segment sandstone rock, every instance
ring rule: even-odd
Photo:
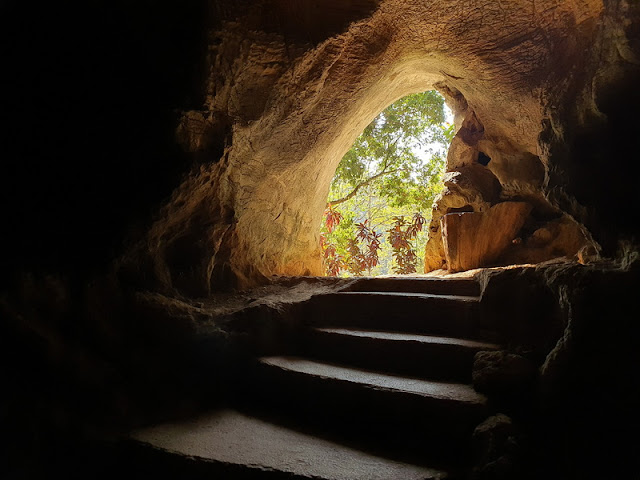
[[[516,430],[510,417],[501,413],[499,413],[488,418],[475,428],[473,435],[474,439],[479,441],[486,447],[481,450],[489,452],[494,451],[495,446],[502,444],[511,436],[515,434]]]
[[[470,9],[465,3],[387,1],[354,8],[330,1],[313,16],[303,7],[282,11],[282,22],[274,23],[247,10],[215,25],[206,48],[205,103],[185,115],[180,130],[181,141],[203,165],[177,188],[132,262],[145,266],[142,276],[155,276],[163,286],[204,294],[228,284],[244,289],[274,274],[322,274],[318,232],[329,186],[338,162],[366,125],[385,107],[404,95],[434,88],[449,92],[461,124],[448,160],[451,169],[474,166],[481,151],[491,157],[490,167],[514,197],[521,190],[535,188],[542,199],[549,158],[540,134],[556,102],[590,84],[584,52],[598,38],[604,5],[598,1],[489,4]],[[446,209],[471,207],[480,212],[497,202],[491,195],[473,192],[447,198],[455,189],[448,185],[435,217],[448,213]],[[439,233],[440,218],[435,218],[425,261],[426,271],[443,266],[444,254]],[[535,169],[535,180],[528,178]]]
[[[498,201],[502,189],[500,183],[493,173],[485,167],[476,163],[471,164],[458,167],[451,171],[446,173],[443,179],[443,184],[453,192],[459,196],[465,198],[468,204],[482,206],[486,204],[492,204]],[[476,211],[482,211],[480,208]]]
[[[560,257],[574,258],[582,259],[582,263],[597,260],[599,248],[583,227],[571,217],[565,214],[558,218],[547,221],[528,236],[522,239],[521,243],[512,245],[504,252],[500,259],[501,264],[513,264],[538,263]]]
[[[447,170],[452,171],[458,168],[473,164],[478,158],[478,141],[483,138],[484,131],[484,127],[478,119],[474,111],[468,108],[458,100],[453,106],[454,109],[463,107],[465,111],[458,111],[456,116],[464,116],[461,125],[451,143],[447,156]]]
[[[444,247],[448,270],[452,272],[464,271],[483,266],[489,266],[496,261],[505,248],[511,244],[524,222],[531,209],[529,204],[522,202],[504,202],[495,205],[485,212],[453,213],[445,215],[442,219],[442,232]]]
[[[535,378],[537,374],[537,368],[531,361],[519,355],[508,353],[504,351],[497,351],[491,352],[483,351],[476,354],[474,358],[473,375],[473,384],[475,389],[488,395],[499,395],[510,394],[515,391],[518,391],[529,386]]]
[[[439,82],[434,84],[434,88],[444,97],[446,103],[449,107],[454,115],[454,124],[457,132],[461,127],[468,109],[468,104],[462,93],[454,87],[444,82]]]
[[[425,272],[443,268],[446,264],[446,259],[441,228],[441,220],[443,216],[454,211],[481,212],[488,210],[499,198],[501,187],[499,182],[493,173],[484,166],[476,163],[460,167],[451,172],[447,172],[443,180],[445,188],[441,195],[435,200],[429,230],[429,237],[425,250]]]
[[[512,266],[505,269],[484,269],[479,272],[478,277],[483,285],[481,308],[483,312],[481,325],[484,329],[497,331],[504,344],[519,346],[511,351],[525,356],[537,365],[541,364],[564,330],[563,312],[558,305],[558,293],[551,289],[545,274],[552,275],[556,272],[579,267],[575,262],[564,260],[553,264]]]

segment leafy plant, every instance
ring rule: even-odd
[[[366,220],[356,225],[356,234],[355,239],[350,239],[348,249],[351,256],[348,264],[348,268],[351,273],[355,275],[362,275],[366,270],[370,275],[372,270],[378,263],[378,251],[380,248],[380,239],[383,235],[375,231],[368,226],[370,220]],[[362,243],[362,249],[360,246]]]
[[[325,218],[325,223],[328,233],[331,233],[339,225],[343,218],[343,215],[338,211],[333,208],[332,205],[328,205],[326,210],[324,214]]]
[[[429,211],[434,199],[442,189],[441,179],[444,171],[446,151],[454,132],[453,124],[445,123],[444,100],[437,92],[430,91],[404,97],[387,108],[367,126],[341,161],[333,180],[322,227],[322,245],[325,268],[328,275],[350,274],[354,275],[388,273],[414,273],[420,260],[417,252],[422,251],[426,239],[421,233],[426,220],[422,215],[410,212]],[[398,225],[398,218],[410,218]]]
[[[412,242],[422,230],[426,220],[420,213],[415,213],[410,221],[405,220],[405,216],[398,216],[394,217],[394,224],[392,228],[388,230],[388,238],[393,250],[393,256],[395,260],[395,264],[393,268],[394,273],[401,274],[408,274],[417,272],[418,257]]]
[[[341,270],[347,269],[347,264],[343,256],[337,253],[336,246],[333,244],[326,242],[325,236],[321,234],[321,245],[326,273],[329,276],[338,276]]]
[[[435,90],[407,96],[390,105],[367,126],[341,161],[336,172],[333,183],[348,187],[347,193],[327,202],[327,206],[334,207],[348,201],[360,193],[366,186],[375,185],[381,187],[388,202],[395,206],[417,205],[421,211],[430,208],[439,186],[447,147],[454,133],[453,125],[445,124],[444,99]]]

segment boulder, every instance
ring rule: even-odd
[[[461,166],[450,172],[446,173],[443,181],[445,189],[435,201],[429,228],[429,237],[425,249],[425,272],[443,268],[446,264],[446,259],[442,237],[441,222],[442,217],[453,212],[482,212],[487,210],[499,200],[501,189],[500,182],[490,170],[480,164],[474,163],[469,165]]]
[[[463,271],[483,266],[491,266],[516,237],[532,207],[526,202],[504,202],[495,205],[485,212],[450,213],[443,216],[441,220],[442,224],[441,228],[447,268],[451,272]]]

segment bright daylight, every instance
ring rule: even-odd
[[[407,96],[395,102],[377,116],[366,128],[341,161],[332,182],[321,230],[321,239],[325,272],[329,276],[370,276],[421,272],[427,234],[425,227],[429,221],[433,201],[442,188],[441,178],[445,168],[447,150],[454,132],[452,116],[441,95],[434,90]]]

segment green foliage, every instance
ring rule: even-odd
[[[411,221],[405,220],[405,216],[397,216],[393,217],[394,223],[393,227],[388,230],[388,238],[393,250],[393,255],[395,262],[393,269],[394,273],[399,274],[408,274],[417,272],[418,257],[412,242],[422,230],[426,220],[419,212],[414,214]]]
[[[445,162],[446,149],[453,135],[453,125],[445,124],[444,100],[435,90],[404,97],[388,107],[368,125],[342,160],[336,172],[333,183],[349,186],[353,190],[375,176],[381,188],[384,196],[392,205],[401,207],[415,205],[426,211],[431,207]],[[341,202],[334,200],[329,201],[336,206]]]
[[[333,180],[322,230],[322,245],[327,274],[334,276],[346,271],[354,275],[391,273],[414,273],[420,260],[415,252],[423,252],[426,239],[421,233],[423,224],[427,221],[421,212],[430,212],[433,201],[442,188],[441,180],[445,165],[446,152],[454,132],[452,124],[445,123],[444,100],[436,91],[429,91],[404,97],[388,107],[369,124],[341,161]],[[398,235],[405,235],[405,239],[400,242]],[[388,232],[386,238],[379,232]]]

